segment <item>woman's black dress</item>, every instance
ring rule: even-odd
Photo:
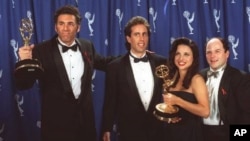
[[[187,111],[182,108],[179,107],[179,116],[181,117],[181,121],[180,121],[177,123],[169,123],[171,124],[165,123],[165,133],[164,131],[165,137],[165,141],[203,141],[202,136],[202,132],[201,128],[202,122],[202,118]],[[197,101],[194,94],[188,93],[190,92],[178,91],[173,91],[169,92],[185,100],[193,103],[197,103]]]

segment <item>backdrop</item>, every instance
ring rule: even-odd
[[[250,31],[250,0],[152,0],[0,0],[0,99],[0,141],[40,141],[40,97],[39,88],[36,83],[32,89],[24,91],[16,91],[13,81],[13,74],[14,66],[18,59],[17,52],[18,48],[24,44],[19,31],[20,22],[22,18],[28,18],[34,23],[34,30],[31,43],[37,43],[50,38],[55,34],[54,30],[53,15],[56,9],[66,4],[74,5],[78,7],[81,13],[83,20],[79,37],[87,38],[93,41],[97,51],[104,56],[124,54],[126,52],[123,31],[124,26],[131,17],[138,15],[145,17],[150,22],[152,31],[149,50],[150,50],[162,55],[167,56],[172,41],[176,38],[182,36],[188,37],[196,41],[200,48],[201,58],[201,68],[206,67],[203,48],[206,40],[214,36],[220,36],[227,39],[230,44],[230,56],[229,63],[236,68],[249,72],[250,70],[250,47],[249,37]],[[101,120],[103,100],[104,81],[105,73],[96,71],[93,76],[93,93],[98,135],[100,131]]]

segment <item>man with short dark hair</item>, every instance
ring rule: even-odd
[[[124,34],[125,32],[126,46],[128,52],[123,56],[109,64],[106,73],[106,89],[103,114],[103,141],[110,141],[114,122],[116,121],[117,125],[117,136],[120,141],[159,141],[163,140],[163,123],[155,117],[153,114],[156,104],[160,103],[162,99],[162,80],[154,75],[156,67],[162,64],[166,64],[166,58],[147,51],[150,35],[150,28],[146,19],[139,16],[135,16],[129,20],[125,27]]]

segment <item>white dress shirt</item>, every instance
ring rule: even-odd
[[[132,69],[136,84],[141,100],[146,111],[147,110],[148,110],[149,105],[153,94],[154,82],[152,70],[150,65],[149,61],[147,62],[143,62],[141,61],[136,63],[134,62],[134,58],[130,56],[130,61],[132,68]],[[131,53],[134,57],[135,55]]]
[[[74,51],[70,49],[63,53],[62,50],[62,46],[59,44],[58,46],[64,63],[71,86],[75,97],[77,99],[79,96],[81,92],[81,79],[83,75],[84,71],[84,63],[81,52],[80,51],[78,46],[77,51]],[[63,45],[66,45],[61,41],[58,37],[58,41]],[[72,45],[76,44],[75,40],[72,44]]]
[[[223,121],[221,121],[220,116],[219,108],[218,103],[218,97],[219,87],[222,76],[223,75],[225,66],[224,66],[216,71],[218,71],[218,73],[217,77],[214,76],[208,77],[206,84],[208,89],[209,97],[210,110],[210,114],[209,117],[203,119],[203,123],[207,125],[223,125]],[[214,71],[211,68],[209,69],[212,71]]]

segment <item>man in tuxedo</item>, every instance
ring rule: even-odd
[[[205,79],[209,93],[210,107],[210,116],[203,119],[203,129],[204,137],[205,141],[219,140],[220,141],[229,141],[230,136],[229,131],[230,125],[237,124],[250,124],[250,106],[249,102],[250,98],[250,89],[249,91],[250,83],[250,79],[248,74],[244,74],[239,70],[233,67],[228,64],[229,51],[229,47],[227,43],[224,39],[217,37],[209,39],[206,45],[205,52],[208,65],[209,63],[209,67],[201,71],[201,72]]]
[[[106,87],[103,111],[103,141],[111,141],[111,134],[114,123],[116,123],[117,131],[116,135],[119,141],[158,141],[163,140],[163,123],[155,117],[153,114],[156,104],[160,103],[162,99],[162,80],[154,75],[156,67],[162,64],[166,64],[166,58],[151,52],[147,52],[150,34],[150,28],[149,24],[145,18],[139,16],[135,16],[129,20],[125,27],[124,32],[125,34],[127,53],[121,57],[111,62],[108,66],[106,73]]]
[[[112,57],[108,58],[104,58],[97,54],[92,43],[85,39],[80,39],[76,38],[76,34],[80,31],[81,17],[78,9],[73,6],[66,5],[58,9],[55,13],[54,17],[55,31],[58,33],[54,37],[47,41],[45,41],[36,45],[26,46],[20,48],[18,53],[21,61],[33,58],[37,59],[41,64],[44,70],[42,74],[36,77],[16,75],[16,84],[19,89],[27,89],[32,87],[37,78],[39,81],[42,99],[41,124],[41,131],[42,141],[97,141],[96,134],[94,113],[91,92],[91,85],[93,70],[95,69],[105,70],[106,64],[113,59]]]

